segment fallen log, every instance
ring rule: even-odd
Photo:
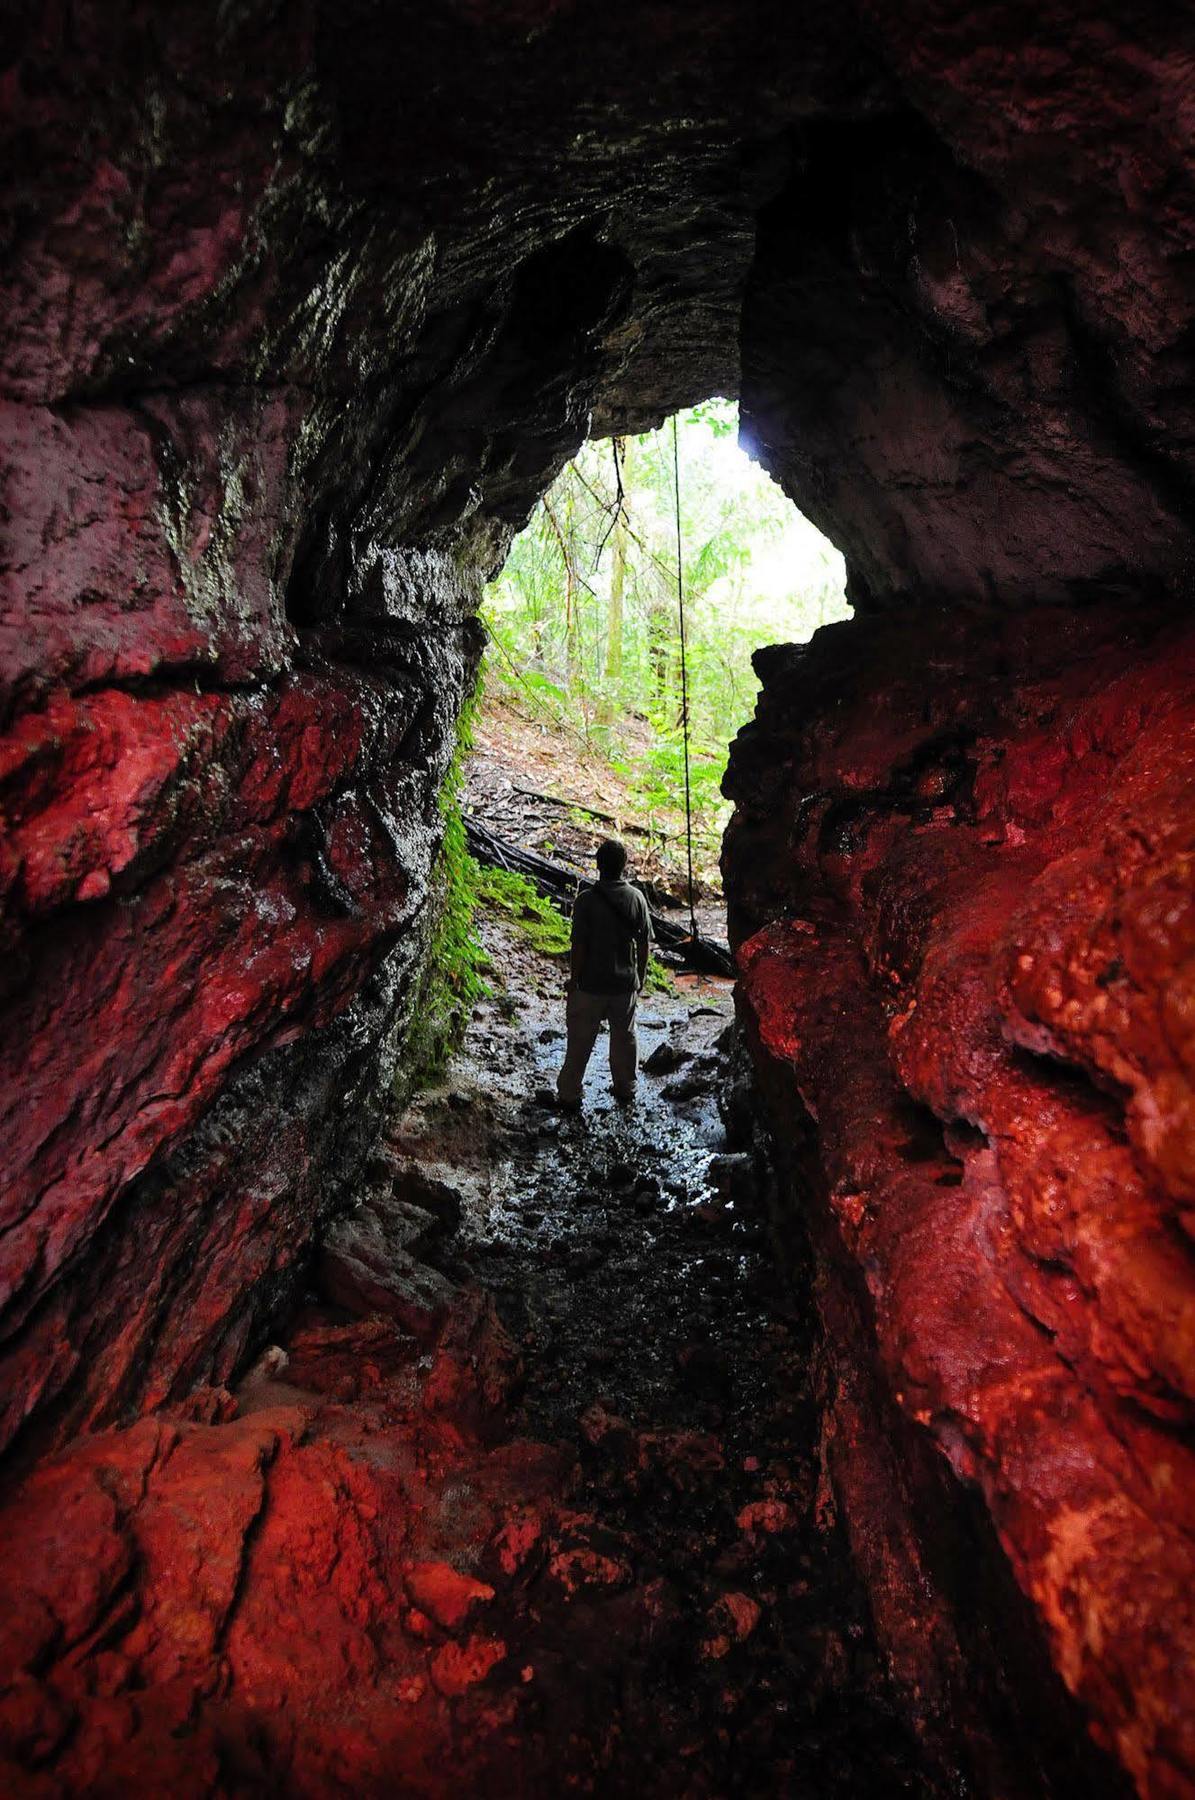
[[[661,830],[620,819],[609,813],[589,806],[581,802],[552,795],[512,783],[512,791],[524,797],[544,803],[561,810],[575,810],[627,834],[633,834],[664,845],[673,844],[676,840]]]
[[[467,847],[478,862],[522,875],[569,916],[578,892],[590,883],[580,871],[506,840],[473,815],[464,815]],[[668,919],[649,906],[652,934],[657,945],[672,953],[668,961],[679,958],[681,964],[704,973],[733,977],[734,967],[728,947],[717,940],[693,934],[682,925]]]
[[[572,903],[585,878],[580,871],[516,844],[485,825],[473,815],[467,813],[464,818],[467,846],[471,854],[482,863],[524,875],[567,913],[571,912]]]

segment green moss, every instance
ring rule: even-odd
[[[531,882],[518,874],[490,868],[477,868],[476,893],[478,901],[509,918],[526,933],[533,947],[543,955],[562,959],[568,956],[570,945],[570,923],[551,902],[539,894]],[[653,953],[649,957],[644,985],[645,991],[669,994],[676,992],[672,975]]]
[[[675,994],[676,985],[672,974],[659,960],[653,952],[649,956],[644,984],[644,991],[655,992],[663,994]]]
[[[476,894],[479,902],[508,917],[526,934],[532,945],[539,953],[551,957],[567,957],[570,944],[570,927],[567,920],[550,901],[540,895],[530,881],[516,873],[490,868],[478,868],[476,878]]]
[[[443,823],[443,842],[437,869],[436,918],[404,1062],[403,1087],[424,1087],[440,1077],[452,1052],[461,1039],[475,1004],[492,993],[484,977],[491,968],[473,929],[480,869],[467,850],[465,829],[458,798],[463,763],[472,743],[472,724],[478,703],[476,694],[466,704],[459,723],[457,747],[440,791],[439,802]]]
[[[442,847],[437,867],[432,936],[399,1081],[404,1095],[439,1079],[463,1035],[475,1004],[494,993],[485,977],[493,971],[475,932],[475,913],[482,904],[510,919],[527,937],[532,947],[547,958],[566,959],[571,945],[568,919],[525,878],[517,874],[480,866],[470,854],[458,798],[463,764],[472,744],[472,726],[479,700],[475,693],[462,711],[455,754],[441,788],[439,802],[443,823]],[[672,977],[654,955],[649,958],[645,990],[664,993],[675,992]]]

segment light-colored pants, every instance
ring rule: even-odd
[[[557,1091],[562,1101],[572,1105],[580,1100],[584,1075],[603,1020],[609,1023],[609,1056],[612,1086],[617,1097],[630,1097],[636,1089],[638,1048],[635,1026],[637,1003],[637,993],[590,994],[573,987],[568,993],[566,1007],[567,1042],[565,1059],[557,1078]]]

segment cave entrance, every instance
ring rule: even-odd
[[[737,402],[714,397],[641,434],[589,439],[544,494],[484,597],[488,635],[466,803],[487,825],[523,848],[589,875],[593,848],[602,835],[624,835],[653,904],[678,907],[685,898],[685,785],[673,423],[679,475],[680,553],[684,585],[695,891],[701,928],[724,935],[718,853],[730,806],[720,793],[730,742],[753,712],[758,688],[751,657],[764,644],[807,641],[819,627],[850,617],[843,557],[754,461],[740,440]]]
[[[409,1582],[418,1631],[478,1624],[437,1666],[442,1693],[479,1669],[515,1724],[498,1746],[489,1724],[466,1726],[461,1740],[468,1792],[508,1792],[512,1765],[528,1794],[579,1786],[610,1794],[787,1794],[799,1769],[803,1792],[943,1793],[897,1707],[845,1538],[821,1497],[822,1349],[804,1233],[789,1227],[777,1256],[769,1208],[774,1172],[747,1087],[735,1081],[735,999],[729,974],[666,964],[665,907],[683,907],[686,875],[673,438],[668,424],[652,433],[587,443],[544,495],[484,599],[489,638],[462,798],[474,856],[470,946],[450,905],[440,968],[456,1002],[454,1052],[390,1127],[386,1146],[401,1171],[401,1232],[414,1231],[423,1285],[463,1284],[447,1304],[454,1349],[435,1365],[435,1401],[453,1431],[477,1416],[483,1431],[515,1435],[501,1450],[508,1517],[496,1556],[482,1562],[462,1542],[457,1482],[432,1478],[423,1493],[436,1547]],[[701,934],[725,936],[718,858],[724,810],[720,789],[730,739],[756,707],[752,651],[847,617],[842,559],[738,447],[736,406],[718,399],[676,417]],[[657,916],[657,958],[637,999],[578,977],[565,999],[570,906],[600,839],[620,835]],[[355,1219],[332,1236],[321,1277],[347,1312],[357,1303],[358,1268],[375,1257]],[[528,851],[566,877],[559,910],[527,879]],[[569,1499],[556,1524],[558,1467]],[[489,1473],[468,1471],[483,1505]],[[440,1446],[424,1438],[417,1450],[432,1466]],[[488,1779],[496,1748],[504,1763],[500,1786]],[[590,1025],[588,1066],[576,1052]]]

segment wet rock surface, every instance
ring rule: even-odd
[[[966,1593],[1007,1558],[1059,1674],[1085,1707],[1092,1731],[1148,1794],[1186,1793],[1195,1779],[1191,1522],[1195,1275],[1187,1216],[1195,1070],[1186,1025],[1192,1003],[1192,848],[1195,844],[1195,644],[1186,623],[1158,628],[1109,606],[1083,614],[1041,609],[1030,622],[942,614],[912,657],[893,623],[875,620],[852,635],[850,685],[829,641],[773,655],[756,725],[740,736],[729,780],[739,802],[726,853],[743,1022],[783,1152],[791,1201],[807,1217],[822,1275],[818,1296],[838,1378],[835,1478],[885,1639],[910,1691],[957,1719],[957,1693],[981,1691],[985,1635],[1003,1615],[1006,1669],[1030,1638],[1018,1597],[990,1585],[984,1614],[969,1620]],[[965,1511],[972,1512],[970,1567],[946,1550]],[[985,655],[1017,678],[977,685],[973,669]],[[923,688],[923,656],[935,669],[932,695]],[[1040,1669],[1020,1689],[1043,1692]]]
[[[785,1170],[788,1216],[812,1222],[819,1318],[835,1351],[825,1459],[894,1676],[920,1727],[971,1745],[1083,1736],[1036,1644],[1144,1795],[1195,1792],[1190,1644],[1191,1338],[1190,663],[1153,636],[1190,595],[1195,485],[1194,37],[1189,9],[1160,0],[895,4],[893,0],[459,5],[73,2],[8,8],[0,45],[0,1361],[0,1442],[11,1483],[85,1430],[103,1434],[36,1476],[50,1535],[14,1516],[15,1566],[62,1568],[55,1507],[96,1547],[93,1570],[29,1603],[6,1731],[34,1792],[70,1756],[84,1786],[152,1742],[162,1783],[234,1781],[301,1748],[255,1732],[262,1710],[361,1688],[393,1657],[392,1556],[369,1521],[418,1509],[377,1439],[414,1417],[446,1467],[484,1466],[520,1353],[484,1298],[408,1243],[410,1290],[396,1299],[403,1220],[382,1221],[363,1180],[400,1066],[436,911],[439,793],[479,653],[478,592],[537,497],[587,433],[634,429],[715,391],[740,392],[749,439],[779,482],[847,552],[856,623],[765,659],[761,727],[735,761],[740,817],[729,860],[739,941],[754,940],[746,1008]],[[567,1160],[592,1233],[539,1264],[521,1234],[486,1225],[477,1268],[537,1268],[553,1294],[613,1305],[623,1222],[665,1252],[688,1178],[622,1144],[583,1178],[565,1120],[535,1121],[538,1151]],[[390,1296],[391,1317],[316,1312],[288,1342],[298,1387],[274,1425],[228,1415],[245,1369],[259,1397],[286,1372],[258,1362],[350,1196],[363,1216],[325,1249],[357,1314]],[[505,1641],[478,1630],[413,1662],[410,1691],[458,1707]],[[257,1625],[238,1628],[240,1582],[312,1515],[344,1522],[303,1541],[301,1585],[265,1582]],[[773,1611],[738,1577],[711,1600],[710,1640],[755,1655]],[[197,1569],[212,1542],[213,1584],[178,1613],[136,1610],[131,1571]],[[984,1762],[971,1785],[996,1794],[1091,1791],[1089,1771]],[[735,1383],[697,1323],[676,1355],[697,1422]],[[664,1136],[702,1128],[713,1070],[695,1057],[668,1076]],[[355,1600],[328,1604],[332,1681],[293,1621],[317,1617],[335,1570]],[[229,1506],[191,1508],[191,1464],[227,1458]],[[337,1415],[364,1347],[377,1430]],[[252,1697],[216,1749],[203,1721],[233,1693]],[[1018,1664],[1037,1711],[1012,1710],[1006,1674]],[[717,1294],[726,1246],[691,1278]]]
[[[803,104],[776,78],[761,27],[717,6],[679,28],[657,8],[614,29],[599,8],[546,35],[519,14],[309,5],[280,16],[270,5],[113,8],[83,0],[66,11],[20,7],[0,36],[5,105],[0,127],[0,907],[0,1375],[0,1451],[19,1440],[22,1457],[242,1370],[294,1295],[319,1225],[362,1168],[402,1052],[435,914],[440,789],[480,649],[478,593],[534,501],[593,425],[642,422],[737,382],[738,317],[759,197],[779,179],[773,156],[743,153],[741,136]],[[849,41],[826,7],[831,39],[803,78],[856,106]],[[684,91],[660,91],[659,57],[684,48]],[[768,19],[794,48],[797,28],[776,0]]]
[[[557,1063],[556,1000],[526,991],[518,1008],[480,1007],[448,1087],[426,1095],[391,1129],[362,1206],[328,1231],[318,1294],[235,1394],[200,1389],[176,1415],[87,1439],[33,1476],[0,1515],[18,1579],[0,1631],[10,1682],[0,1703],[5,1789],[15,1795],[176,1791],[182,1795],[388,1793],[862,1796],[953,1792],[953,1782],[925,1764],[893,1704],[821,1462],[820,1354],[793,1267],[782,1273],[767,1242],[763,1165],[749,1146],[731,1150],[715,1096],[678,1108],[647,1075],[635,1109],[615,1107],[596,1055],[582,1118],[545,1118],[529,1098]],[[645,1005],[644,1044],[677,1038],[704,1060],[730,1013],[728,990],[697,986]],[[436,1290],[436,1327],[393,1304],[432,1216],[405,1195],[428,1193],[427,1167],[461,1221],[418,1277]]]

